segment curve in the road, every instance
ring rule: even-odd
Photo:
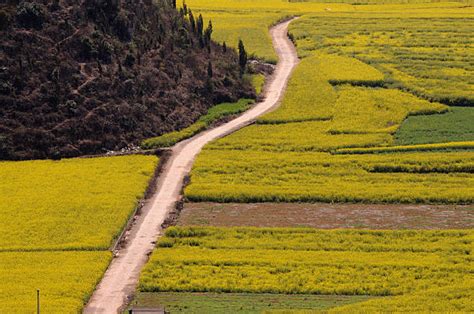
[[[194,160],[205,144],[231,133],[254,122],[256,118],[273,109],[278,105],[283,94],[292,71],[298,62],[297,54],[293,45],[287,36],[289,20],[272,27],[270,31],[274,47],[279,57],[279,61],[273,74],[271,82],[265,88],[265,99],[237,118],[220,126],[202,133],[173,147],[171,156],[158,180],[156,192],[143,208],[142,213],[131,229],[126,245],[113,260],[84,310],[85,313],[117,313],[127,303],[128,299],[135,291],[141,270],[147,261],[150,254],[161,231],[161,225],[170,211],[175,207],[180,195],[184,178],[190,171]]]

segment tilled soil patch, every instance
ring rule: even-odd
[[[229,203],[185,203],[184,208],[181,212],[177,225],[225,226],[287,227],[310,227],[326,229],[345,228],[372,229],[474,229],[474,205],[417,205],[395,204],[344,204],[308,203],[255,203],[251,204]]]

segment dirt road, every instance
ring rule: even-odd
[[[184,177],[190,172],[194,159],[206,143],[229,134],[255,121],[255,119],[264,113],[273,109],[277,106],[286,86],[288,79],[298,60],[294,46],[287,38],[287,28],[290,21],[278,24],[270,30],[275,49],[279,57],[279,61],[270,83],[265,88],[265,99],[237,118],[214,129],[209,130],[198,135],[173,147],[172,156],[168,161],[157,183],[157,189],[154,197],[150,199],[143,209],[142,214],[133,226],[126,245],[113,260],[85,309],[84,313],[117,313],[124,305],[135,290],[139,277],[140,271],[147,261],[149,253],[153,250],[155,242],[161,231],[161,225],[168,213],[175,205],[180,196]]]

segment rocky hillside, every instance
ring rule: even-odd
[[[213,104],[252,96],[251,86],[241,81],[237,53],[212,41],[212,25],[206,25],[187,8],[176,10],[175,0],[95,0],[11,1],[0,5],[0,159],[20,159],[77,156],[83,154],[92,154],[129,147],[144,138],[159,135],[191,124]]]

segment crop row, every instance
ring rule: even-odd
[[[464,280],[459,281],[454,284],[439,288],[428,288],[425,290],[410,294],[398,296],[391,298],[378,298],[367,301],[335,308],[328,311],[329,313],[368,312],[378,313],[390,311],[399,312],[413,312],[462,313],[470,313],[474,311],[474,284],[472,278],[469,277]]]
[[[245,202],[321,202],[428,203],[472,203],[474,199],[474,177],[472,173],[455,172],[451,173],[443,173],[443,169],[455,166],[460,167],[472,167],[473,154],[469,152],[410,153],[352,155],[332,155],[328,153],[294,152],[263,152],[255,150],[206,150],[199,155],[191,175],[191,183],[185,190],[186,197],[192,201]],[[390,172],[371,172],[374,166],[386,164],[407,168],[407,172],[396,173]],[[423,167],[435,163],[430,172],[421,174],[408,170],[410,164],[415,168],[417,163]]]
[[[350,148],[338,149],[332,153],[336,154],[374,154],[383,153],[406,152],[412,152],[435,151],[441,151],[464,150],[474,150],[474,141],[468,142],[455,142],[443,143],[427,144],[411,145],[395,146],[379,147],[357,148]]]
[[[210,228],[194,227],[192,231],[173,228],[167,232],[141,274],[139,291],[195,291],[228,292],[333,294],[386,296],[406,294],[422,290],[427,286],[434,288],[454,284],[468,278],[472,278],[469,255],[472,249],[473,234],[469,231],[426,232],[422,231],[374,231],[340,230],[326,231],[306,229]],[[176,234],[181,232],[189,234],[177,238]],[[427,242],[432,244],[423,249]],[[173,245],[159,245],[164,242]],[[325,250],[326,245],[332,249]]]

